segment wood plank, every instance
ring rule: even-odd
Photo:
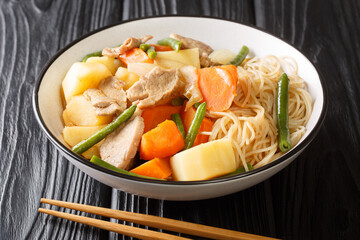
[[[0,100],[1,104],[0,119],[0,150],[1,154],[0,175],[0,217],[1,221],[0,234],[2,239],[102,239],[106,237],[108,232],[37,213],[40,197],[47,197],[108,207],[110,206],[111,188],[103,185],[84,174],[72,165],[63,157],[59,153],[47,139],[36,122],[32,108],[31,100],[32,92],[36,77],[47,60],[58,50],[66,44],[89,31],[107,24],[115,20],[114,14],[110,18],[106,13],[111,10],[116,12],[116,2],[101,4],[97,1],[1,1],[0,8],[0,85]]]
[[[148,1],[140,0],[123,0],[122,9],[122,14],[120,20],[128,20],[140,18],[144,17],[164,15],[172,15],[177,14],[177,1],[173,0],[163,1],[165,0],[146,0]]]
[[[37,0],[33,1],[0,1],[0,106],[0,155],[2,160],[0,164],[0,217],[1,221],[0,234],[3,239],[84,239],[107,239],[108,233],[93,228],[36,213],[40,197],[46,197],[100,206],[109,207],[112,195],[112,207],[124,210],[151,214],[252,233],[289,239],[357,239],[360,235],[360,163],[359,159],[360,129],[359,93],[360,57],[360,27],[357,23],[360,9],[360,3],[355,0],[342,2],[328,1],[326,5],[321,0],[307,1],[254,1],[218,0],[190,1],[163,0],[85,1],[45,1]],[[330,99],[328,115],[323,128],[308,149],[290,166],[269,180],[244,191],[220,198],[200,201],[182,202],[161,201],[137,196],[108,188],[87,176],[67,162],[49,142],[41,131],[33,116],[31,104],[31,93],[36,77],[45,63],[57,50],[78,37],[100,27],[122,20],[169,14],[219,17],[256,25],[289,41],[306,53],[317,65],[327,82]],[[109,234],[110,239],[131,239],[117,234]]]
[[[254,24],[254,12],[253,5],[252,1],[245,1],[223,0],[211,0],[195,1],[187,0],[185,1],[177,1],[177,14],[181,15],[206,16],[216,17],[219,18],[223,18],[240,22]]]
[[[359,98],[360,85],[358,80],[360,72],[360,28],[358,22],[360,14],[360,1],[327,1],[325,5],[323,1],[259,1],[255,1],[256,17],[256,25],[284,38],[289,41],[305,53],[319,68],[327,84],[329,93],[329,107],[327,117],[319,134],[309,147],[294,163],[271,179],[277,237],[293,239],[357,239],[360,235],[360,163],[359,159],[360,153],[359,147],[360,141],[360,119]]]
[[[267,181],[249,189],[227,196],[206,200],[181,202],[179,201],[164,201],[141,197],[123,192],[118,190],[113,190],[113,203],[112,208],[117,209],[134,212],[147,214],[181,220],[234,230],[256,234],[260,234],[268,236],[275,236],[274,215],[271,201],[267,202],[266,199],[271,200],[271,195],[269,182]],[[131,239],[114,233],[110,233],[110,239]],[[127,223],[127,225],[139,227],[137,224]],[[185,235],[179,235],[185,237],[192,237]],[[123,223],[122,221],[114,221]]]

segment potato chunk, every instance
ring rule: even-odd
[[[76,95],[81,94],[86,90],[90,88],[96,88],[101,80],[113,75],[104,64],[100,63],[80,62],[75,62],[71,67],[67,73],[62,83],[62,85],[66,102],[68,103],[72,97]]]
[[[73,97],[67,105],[65,110],[63,112],[63,116],[64,122],[66,126],[96,126],[106,124],[111,122],[114,117],[109,115],[107,116],[97,116],[95,110],[89,101],[87,101],[83,95],[79,95]]]
[[[114,75],[116,71],[121,64],[120,60],[116,59],[113,57],[105,56],[101,56],[103,57],[91,57],[86,60],[86,63],[100,63],[104,65],[109,69],[112,74],[113,75]]]
[[[171,51],[157,52],[157,57],[155,58],[156,64],[162,67],[167,68],[178,68],[187,65],[191,65],[197,68],[200,68],[200,65],[199,52],[198,48],[194,48],[192,49],[180,50],[179,52]]]
[[[127,68],[121,67],[119,67],[116,72],[115,75],[115,77],[119,80],[123,81],[125,83],[124,90],[126,90],[130,88],[133,84],[139,80],[139,76],[136,74],[132,72],[129,72]]]
[[[236,170],[236,163],[235,156],[230,139],[222,139],[199,145],[184,151],[178,153],[172,157],[171,156],[170,162],[172,169],[174,179],[180,181],[187,181],[206,180],[226,174],[230,173]]]
[[[212,52],[209,56],[212,62],[223,64],[227,64],[236,57],[236,54],[231,51],[227,49],[220,49]]]
[[[66,126],[63,131],[63,136],[66,143],[71,147],[88,138],[98,131],[107,125],[102,125],[100,126],[72,126],[70,127]],[[99,143],[95,145],[86,151],[81,155],[88,159],[89,159],[94,155],[100,156],[99,150],[99,146],[100,146],[102,142],[99,142]]]
[[[127,65],[127,69],[129,73],[130,72],[134,73],[140,77],[146,74],[152,70],[153,68],[157,67],[157,65],[149,63],[130,63]]]

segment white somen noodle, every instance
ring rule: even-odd
[[[255,58],[250,59],[241,66],[237,67],[239,80],[235,98],[230,109],[224,112],[210,112],[206,115],[216,120],[212,132],[201,133],[210,135],[209,141],[224,138],[231,138],[238,167],[244,166],[248,171],[247,163],[249,163],[255,168],[263,166],[284,154],[278,148],[277,132],[275,111],[275,99],[277,88],[277,81],[282,73],[286,72],[290,80],[289,89],[288,111],[289,115],[289,129],[292,146],[296,145],[304,134],[306,130],[305,126],[309,119],[312,111],[312,99],[306,88],[306,83],[297,73],[297,64],[294,59],[287,57],[278,58],[274,56],[267,56],[261,59]]]

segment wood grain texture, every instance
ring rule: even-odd
[[[1,49],[0,60],[1,105],[0,144],[1,159],[0,170],[1,181],[0,190],[0,216],[1,222],[0,239],[81,239],[85,238],[94,239],[107,237],[107,232],[36,213],[41,196],[104,206],[109,206],[111,189],[97,182],[77,169],[61,156],[41,131],[34,117],[31,102],[31,96],[35,80],[41,69],[48,59],[58,50],[66,44],[91,30],[107,24],[110,19],[104,16],[107,10],[114,8],[110,4],[98,5],[94,2],[86,1],[90,6],[83,8],[85,1],[28,1],[1,1],[0,22]],[[89,14],[85,12],[92,9],[96,10]]]
[[[360,1],[349,1],[343,2],[329,1],[325,4],[321,1],[266,1],[255,1],[256,17],[256,22],[258,26],[286,39],[301,50],[317,65],[325,80],[328,88],[329,102],[327,117],[319,134],[309,147],[294,163],[271,179],[273,199],[277,236],[290,239],[355,239],[360,237],[360,160],[360,131],[359,126],[360,120],[359,97],[358,92],[360,88],[358,77],[360,73],[360,28],[357,23],[360,15]]]
[[[185,202],[173,201],[163,201],[146,198],[122,192],[114,189],[113,195],[112,208],[135,212],[148,214],[196,223],[250,233],[266,235],[267,236],[275,236],[274,216],[271,205],[264,201],[264,199],[271,198],[270,187],[266,182],[255,187],[238,193],[223,197],[206,200]],[[110,233],[110,239],[132,239],[127,237],[113,233]],[[178,236],[189,237],[193,237],[183,234]],[[131,224],[129,225],[140,227],[136,224]],[[199,237],[195,239],[204,239]]]
[[[262,0],[248,1],[226,0],[129,0],[117,1],[113,0],[99,1],[42,0],[22,1],[0,0],[0,181],[0,239],[132,239],[126,237],[37,213],[40,198],[44,197],[155,215],[252,233],[287,239],[360,239],[360,111],[359,107],[360,75],[360,2],[355,0],[344,1],[298,0]],[[319,133],[307,150],[303,153],[288,167],[270,179],[251,188],[228,196],[208,200],[184,202],[153,200],[112,189],[92,179],[77,169],[61,156],[41,131],[34,117],[31,104],[31,95],[34,83],[42,67],[53,54],[68,43],[94,29],[124,20],[170,14],[219,17],[255,25],[289,41],[305,53],[319,68],[328,86],[329,106],[327,117]]]

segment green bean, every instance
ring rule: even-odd
[[[84,57],[81,61],[82,62],[86,62],[88,58],[93,57],[101,57],[102,55],[102,51],[97,51],[99,52],[95,52],[88,54],[85,56]]]
[[[176,97],[172,99],[171,104],[174,106],[182,106],[185,100],[185,98],[181,97]]]
[[[90,161],[91,162],[100,166],[111,170],[114,171],[124,174],[132,176],[146,178],[151,179],[162,180],[164,179],[161,179],[150,177],[145,176],[136,174],[122,169],[116,167],[104,161],[95,155],[93,155]]]
[[[193,120],[191,124],[185,139],[185,146],[184,150],[191,148],[193,146],[194,142],[199,130],[201,124],[205,116],[206,110],[206,102],[203,102],[197,109]]]
[[[140,44],[139,48],[145,52],[152,46],[149,44]]]
[[[199,107],[201,103],[199,102],[198,102],[193,105],[196,109],[197,108]]]
[[[282,152],[286,152],[291,149],[292,146],[291,146],[289,130],[288,125],[288,98],[289,84],[289,80],[285,72],[280,77],[278,81],[278,85],[276,101],[275,103],[276,109],[276,115],[278,131],[278,135],[279,147]]]
[[[121,114],[112,122],[102,129],[97,132],[87,139],[82,141],[76,145],[72,148],[72,151],[78,154],[81,154],[99,142],[103,139],[109,134],[115,130],[123,123],[129,119],[133,114],[135,111],[137,106],[133,105],[127,109]]]
[[[222,177],[226,177],[235,175],[246,172],[245,167],[243,166],[237,169],[233,172],[225,175]],[[249,171],[252,170],[253,170],[253,166],[249,163],[247,163],[247,166]]]
[[[179,113],[175,113],[171,115],[172,120],[174,121],[180,132],[184,139],[185,139],[185,132],[183,124]]]
[[[85,56],[84,57],[81,61],[82,62],[86,62],[88,58],[93,57],[99,57],[103,56],[102,53],[102,51],[98,51],[96,52],[90,53]],[[116,47],[119,47],[123,44],[121,44]]]
[[[236,66],[242,65],[241,64],[244,60],[249,52],[249,48],[248,47],[244,45],[244,47],[243,45],[240,51],[233,60],[228,63]]]
[[[146,52],[148,56],[152,59],[155,59],[157,55],[157,52],[156,52],[154,47],[152,45]]]
[[[177,53],[180,50],[181,46],[181,41],[179,41],[173,38],[168,37],[168,38],[163,39],[158,41],[157,43],[160,45],[168,46],[172,47]]]

